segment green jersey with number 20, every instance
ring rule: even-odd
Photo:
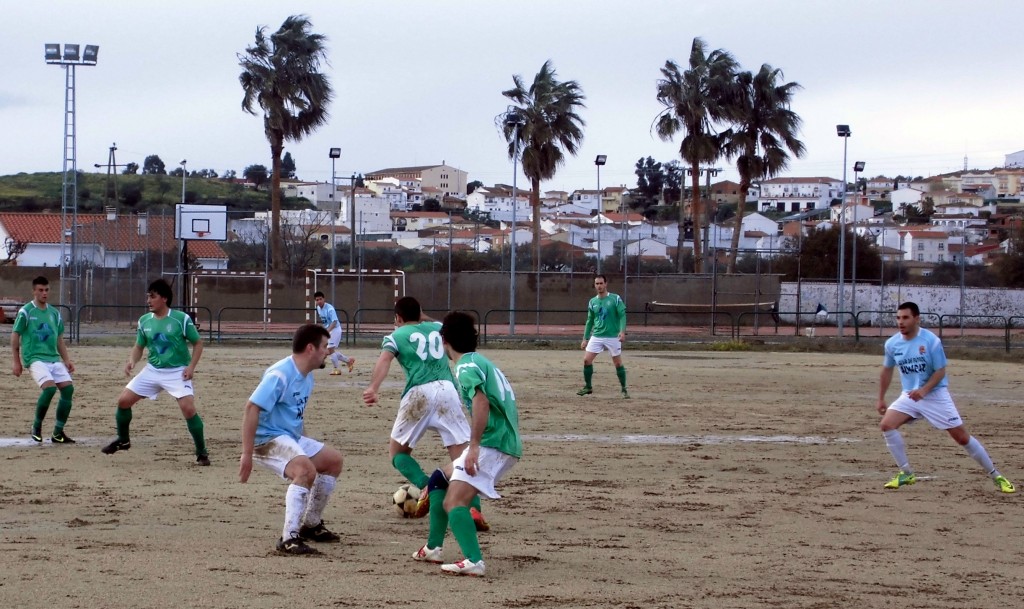
[[[402,393],[403,397],[412,387],[440,380],[454,381],[448,362],[440,332],[441,322],[426,321],[415,324],[402,325],[383,339],[381,348],[394,354],[405,372],[408,381]]]

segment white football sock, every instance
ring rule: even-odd
[[[338,364],[340,358],[340,354],[338,352],[334,352],[336,353],[331,354],[330,358],[333,366],[336,370],[339,367]]]
[[[300,525],[300,520],[306,508],[309,489],[293,483],[289,485],[286,494],[285,516],[282,539],[287,540],[298,536]]]
[[[964,447],[965,451],[987,472],[990,477],[997,477],[999,473],[996,469],[986,450],[983,445],[972,436],[971,436],[968,443]]]
[[[336,485],[337,479],[332,476],[322,474],[318,474],[310,491],[305,511],[301,519],[302,526],[317,526],[322,520],[322,513]]]
[[[888,448],[896,463],[900,470],[908,474],[912,472],[906,452],[904,440],[898,430],[890,430],[883,433]]]

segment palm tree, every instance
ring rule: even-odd
[[[244,93],[242,108],[250,114],[257,115],[256,105],[262,108],[265,134],[271,148],[272,160],[271,215],[271,248],[274,270],[284,269],[283,246],[280,229],[280,183],[282,154],[285,140],[298,141],[327,122],[328,114],[327,109],[333,98],[333,91],[327,76],[319,71],[321,62],[326,62],[325,36],[311,32],[310,20],[302,15],[294,15],[287,18],[275,33],[267,37],[265,26],[256,30],[254,45],[247,48],[244,55],[239,54],[239,63],[243,70],[239,77]]]
[[[746,71],[738,75],[736,81],[739,94],[736,99],[733,132],[727,147],[728,152],[737,154],[736,164],[740,177],[740,196],[732,238],[727,273],[735,273],[742,222],[747,194],[753,180],[774,177],[787,168],[790,159],[789,152],[798,158],[803,156],[805,149],[803,142],[796,138],[801,122],[800,117],[790,109],[793,94],[802,87],[796,82],[778,84],[783,78],[782,71],[764,63],[756,75]]]
[[[540,182],[554,177],[558,167],[564,163],[565,152],[575,156],[582,141],[585,122],[577,113],[585,98],[577,81],[559,82],[549,59],[543,65],[530,86],[526,86],[521,76],[513,75],[515,87],[501,93],[515,104],[499,117],[502,133],[508,144],[509,159],[514,159],[517,152],[521,155],[522,171],[531,181],[531,206],[533,211],[534,271],[540,267]]]
[[[692,181],[692,199],[690,212],[693,222],[693,252],[695,272],[703,273],[703,258],[701,242],[703,216],[701,205],[699,177],[701,164],[710,165],[722,156],[728,132],[719,133],[715,127],[728,119],[734,96],[734,80],[738,65],[732,56],[724,50],[717,50],[707,53],[704,41],[698,37],[693,40],[689,58],[689,68],[683,72],[675,61],[669,60],[661,70],[663,77],[657,84],[657,99],[666,107],[655,120],[655,129],[661,139],[667,141],[680,132],[685,133],[679,149],[682,159],[689,164]],[[685,206],[680,202],[677,271],[682,272],[685,213]]]

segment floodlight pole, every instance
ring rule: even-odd
[[[335,303],[336,296],[335,291],[336,257],[336,231],[338,211],[340,210],[340,205],[337,200],[336,193],[337,195],[335,164],[337,158],[340,158],[341,148],[329,148],[329,155],[332,165],[331,196],[332,208],[332,217],[331,236],[330,240],[331,246],[331,304]]]
[[[183,220],[179,215],[179,229],[180,239],[179,262],[179,308],[184,309],[186,305],[187,285],[189,280],[188,263],[188,255],[187,240],[184,236],[184,232],[181,228],[181,223]],[[184,206],[185,202],[185,194],[187,170],[187,159],[183,159],[180,163],[182,171],[182,186],[181,205]]]
[[[521,127],[525,122],[525,118],[517,112],[510,111],[505,117],[505,124],[513,126],[513,156],[512,223],[510,234],[510,284],[509,307],[509,325],[510,335],[515,336],[515,311],[516,289],[516,242],[515,237],[517,217],[517,182],[519,147],[519,132]]]
[[[64,150],[62,188],[62,200],[59,268],[60,276],[60,290],[59,305],[68,304],[73,307],[78,304],[80,287],[79,276],[79,264],[77,248],[77,213],[78,209],[77,166],[77,141],[76,118],[75,70],[77,66],[94,66],[97,62],[99,46],[95,45],[85,45],[84,54],[79,54],[80,44],[64,44],[62,53],[61,44],[49,43],[44,45],[45,52],[44,57],[47,64],[59,65],[65,69]],[[75,291],[71,293],[68,279],[75,279]],[[74,272],[69,272],[70,265],[74,265]]]
[[[846,225],[845,221],[847,166],[847,147],[848,139],[852,133],[848,125],[837,125],[837,135],[844,139],[843,171],[840,212],[840,228],[837,297],[837,334],[838,338],[843,338],[843,317],[842,306],[844,298],[845,252],[845,235]]]
[[[861,161],[854,162],[855,186],[855,194],[858,198],[855,199],[854,214],[853,222],[854,222],[851,265],[851,311],[855,319],[857,315],[856,296],[856,290],[857,276],[856,272],[857,258],[857,247],[858,235],[856,230],[857,222],[857,211],[859,207],[859,174],[864,170],[865,162]]]
[[[596,268],[597,274],[601,274],[602,262],[601,231],[601,219],[603,208],[601,197],[600,178],[600,167],[606,164],[607,155],[596,155],[595,162],[597,177],[597,195],[598,199],[597,222],[597,241],[598,247]]]

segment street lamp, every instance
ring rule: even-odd
[[[95,66],[98,58],[98,45],[85,45],[84,52],[80,54],[81,45],[77,44],[64,44],[54,43],[44,44],[44,58],[47,64],[62,66],[65,70],[64,151],[62,189],[62,225],[60,247],[60,268],[61,290],[59,304],[65,304],[65,290],[68,265],[74,264],[77,270],[78,262],[76,236],[78,223],[77,218],[78,205],[77,172],[77,161],[75,67],[80,66]],[[69,293],[69,300],[73,306],[77,298],[71,298]],[[67,251],[67,243],[70,238],[70,252]],[[76,294],[79,287],[76,282]]]
[[[837,315],[837,337],[843,338],[843,320],[842,305],[844,293],[845,249],[845,234],[846,224],[845,220],[847,167],[847,147],[848,139],[852,134],[849,125],[840,124],[836,126],[838,136],[843,138],[844,142],[843,170],[840,215],[839,263],[838,268]]]
[[[179,162],[182,168],[182,188],[181,203],[185,204],[186,181],[187,173],[187,159],[184,159]]]
[[[861,161],[854,162],[855,183],[855,193],[857,197],[855,198],[854,217],[853,243],[851,265],[851,286],[852,290],[851,297],[851,311],[855,318],[857,314],[856,299],[856,286],[857,276],[856,272],[857,258],[857,248],[858,234],[856,228],[858,219],[856,213],[859,208],[859,174],[864,171],[865,162]]]
[[[595,164],[597,171],[597,191],[598,203],[597,226],[597,241],[598,247],[596,268],[597,274],[601,273],[602,256],[601,239],[601,223],[602,207],[600,183],[600,167],[606,164],[607,155],[597,155],[595,159]]]
[[[505,114],[505,125],[513,127],[513,173],[512,206],[512,220],[510,248],[510,285],[509,308],[510,335],[515,335],[515,305],[516,283],[516,244],[515,239],[517,208],[517,182],[519,147],[519,130],[526,122],[525,117],[517,111],[511,110]]]
[[[331,248],[331,303],[335,303],[336,245],[336,236],[337,216],[340,206],[336,197],[337,192],[335,166],[336,159],[340,158],[341,149],[337,147],[329,148],[329,158],[331,159],[332,167],[331,191],[330,196],[332,205]]]

